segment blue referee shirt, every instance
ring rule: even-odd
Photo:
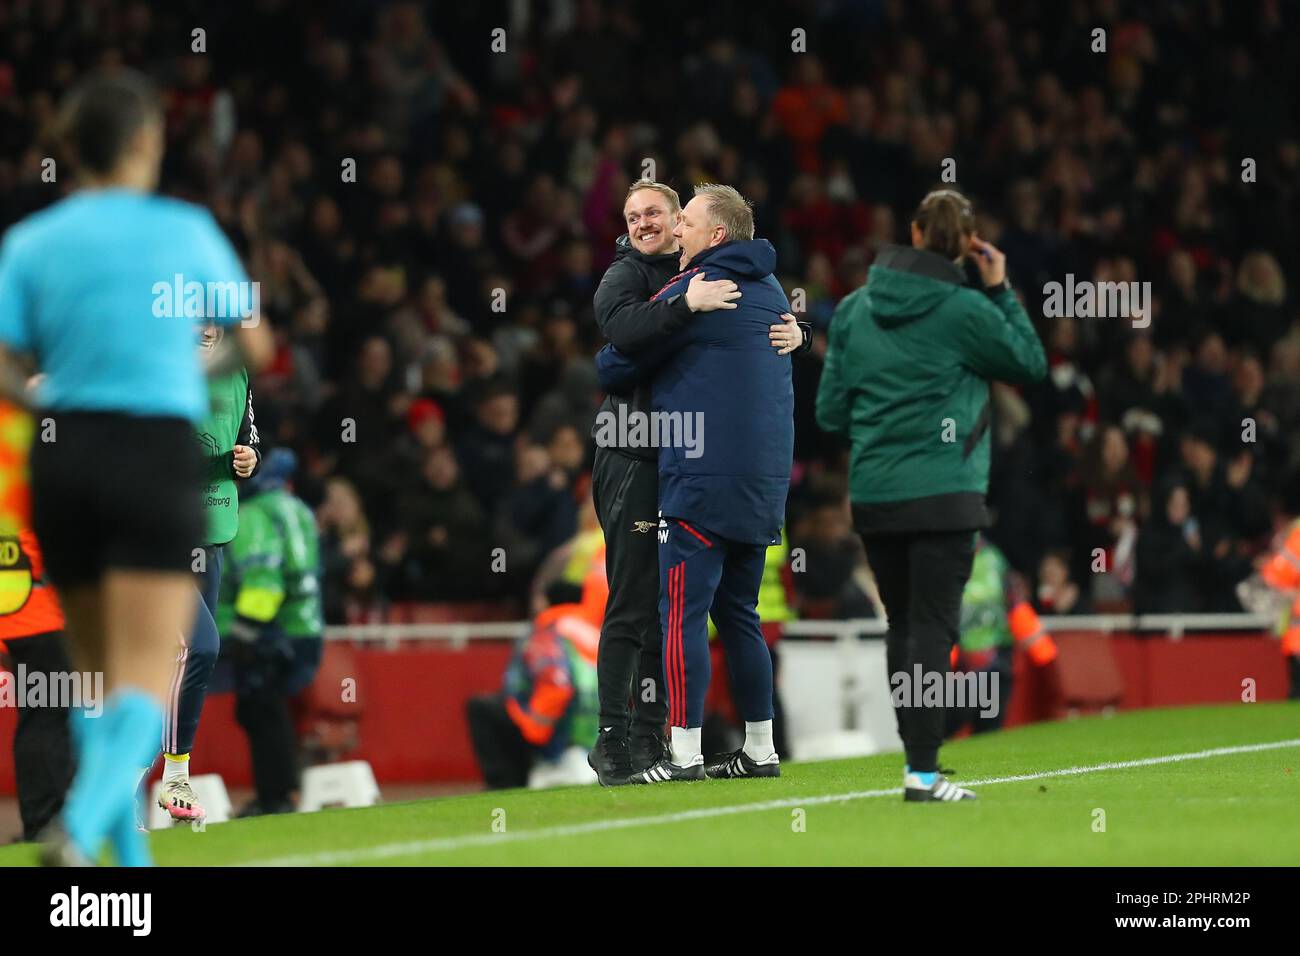
[[[79,192],[26,218],[8,231],[0,248],[0,343],[13,351],[33,353],[46,377],[37,399],[42,409],[117,412],[125,415],[178,417],[197,423],[208,413],[207,389],[197,350],[197,324],[203,315],[222,325],[232,325],[250,311],[254,297],[243,265],[211,214],[201,207],[152,194],[123,189],[98,189]]]

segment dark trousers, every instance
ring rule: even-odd
[[[41,830],[60,812],[74,773],[74,760],[70,736],[69,711],[66,707],[19,707],[13,746],[18,802],[25,840],[36,840]],[[62,632],[52,632],[8,641],[7,646],[16,673],[21,664],[28,675],[69,673],[73,670]]]
[[[973,531],[861,536],[888,619],[886,642],[888,675],[904,674],[912,682],[919,663],[923,680],[930,674],[947,675],[951,649],[958,641],[962,592],[969,577],[974,551]],[[938,770],[938,752],[945,730],[945,707],[907,705],[896,708],[898,730],[904,745],[907,763],[912,771],[930,772]]]
[[[466,713],[472,745],[488,789],[514,788],[526,786],[533,761],[534,749],[524,738],[506,709],[504,694],[475,696],[467,702]]]
[[[763,636],[757,606],[767,546],[730,541],[685,520],[665,516],[659,547],[661,585],[659,602],[663,628],[663,664],[669,699],[669,722],[673,727],[696,728],[703,726],[705,701],[711,676],[707,621],[712,617],[725,653],[734,701],[743,720],[756,722],[773,719],[773,661]]]
[[[257,802],[264,809],[271,811],[286,807],[299,787],[300,773],[297,739],[289,700],[310,686],[320,665],[323,641],[318,637],[289,637],[271,633],[251,643],[234,640],[225,642],[233,664],[236,695],[236,718],[248,737]]]
[[[203,569],[194,573],[195,586],[199,596],[193,624],[185,646],[179,652],[164,715],[163,752],[174,755],[189,754],[192,749],[212,673],[220,653],[220,639],[215,618],[220,586],[223,550],[221,546],[203,547]]]
[[[745,735],[743,724],[736,721],[739,714],[728,673],[725,681],[711,680],[710,694],[707,698],[702,737],[702,750],[706,757],[730,753],[742,747]],[[772,718],[773,743],[775,751],[784,758],[788,758],[790,753],[786,733],[785,719],[779,683],[780,677],[780,657],[776,645],[768,644],[773,673]],[[726,673],[724,649],[716,641],[710,642],[711,660],[715,676],[720,666]],[[713,695],[724,695],[728,699],[722,700]]]
[[[597,663],[601,728],[614,727],[626,732],[629,726],[629,697],[635,705],[631,715],[631,733],[644,734],[661,733],[667,718],[667,696],[663,684],[660,653],[659,568],[656,540],[658,487],[657,462],[637,459],[612,449],[597,447],[592,472],[593,503],[605,537],[609,595],[600,638]]]

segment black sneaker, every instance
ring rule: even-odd
[[[620,786],[631,782],[629,778],[633,772],[627,737],[616,728],[605,728],[600,731],[595,745],[588,755],[589,766],[596,772],[599,782],[603,786]]]
[[[661,759],[645,771],[633,774],[630,782],[638,784],[651,784],[681,781],[697,781],[706,779],[703,756],[699,754],[688,766],[680,766],[673,763],[666,757]]]
[[[633,732],[628,739],[631,765],[634,772],[639,772],[647,770],[660,760],[670,755],[668,743],[664,736],[660,733],[641,733]]]
[[[976,794],[972,791],[953,784],[944,777],[942,773],[937,773],[933,784],[927,787],[915,773],[905,773],[904,786],[904,801],[909,802],[951,802],[976,799]]]
[[[762,761],[757,761],[749,757],[742,749],[722,756],[707,766],[705,772],[708,777],[714,779],[730,779],[760,777],[767,777],[771,778],[780,776],[779,756],[774,752]]]

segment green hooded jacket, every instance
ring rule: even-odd
[[[224,545],[234,538],[238,530],[239,500],[233,463],[233,449],[237,443],[254,448],[260,466],[260,443],[254,423],[251,393],[247,371],[241,368],[235,372],[210,379],[208,384],[209,413],[195,431],[207,464],[204,497],[206,520],[205,546]]]
[[[840,301],[832,320],[829,345],[816,402],[817,423],[826,431],[848,435],[851,444],[850,495],[858,531],[879,533],[978,529],[989,523],[985,505],[989,468],[990,379],[1026,385],[1046,375],[1046,355],[1031,322],[1010,287],[991,294],[964,286],[965,273],[951,261],[928,251],[892,245],[883,250],[868,274],[868,282]]]

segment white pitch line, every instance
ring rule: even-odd
[[[901,795],[902,787],[826,795],[788,798],[743,804],[717,806],[650,816],[619,818],[512,832],[469,835],[385,844],[377,846],[270,858],[239,865],[271,867],[324,866],[369,862],[419,854],[591,834],[608,831],[685,822],[738,814]],[[1216,748],[1193,752],[1067,768],[1026,774],[958,782],[971,787],[1023,782],[1158,765],[1300,746],[1300,738],[1281,741]]]

